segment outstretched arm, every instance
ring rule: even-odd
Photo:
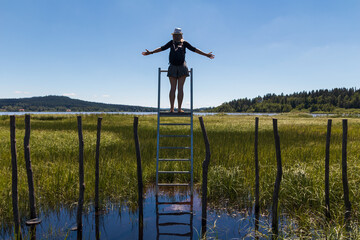
[[[207,57],[211,59],[214,59],[215,55],[212,54],[212,52],[208,53],[205,53],[198,49],[196,49],[195,52],[199,54]]]
[[[146,52],[142,52],[142,55],[146,56],[151,54],[161,52],[162,51],[161,47],[159,48],[158,48],[152,51],[150,51],[146,49],[145,48]]]

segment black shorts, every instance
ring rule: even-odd
[[[186,64],[186,62],[185,61],[183,65],[176,66],[178,65],[169,65],[168,70],[167,76],[169,77],[173,77],[177,78],[185,76],[189,76],[189,72],[188,68]]]

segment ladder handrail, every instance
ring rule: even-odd
[[[190,99],[191,109],[191,188],[191,197],[193,194],[193,69],[192,67],[190,71],[191,73],[190,83],[191,101]]]
[[[160,131],[160,102],[161,78],[161,68],[158,68],[158,103],[157,120],[157,145],[156,162],[156,194],[158,194],[158,180],[159,156],[159,149]]]

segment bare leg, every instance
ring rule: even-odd
[[[185,82],[186,76],[181,76],[183,77],[178,78],[178,97],[177,95],[178,103],[178,112],[183,112],[183,110],[181,108],[182,103],[183,99],[183,95],[184,95],[183,91],[183,87]]]
[[[169,91],[170,107],[170,112],[174,112],[174,108],[175,94],[176,89],[177,79],[173,77],[169,77],[170,82],[171,86],[170,93]]]

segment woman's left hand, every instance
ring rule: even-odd
[[[205,55],[211,59],[214,59],[215,55],[212,54],[212,52],[209,53]]]

